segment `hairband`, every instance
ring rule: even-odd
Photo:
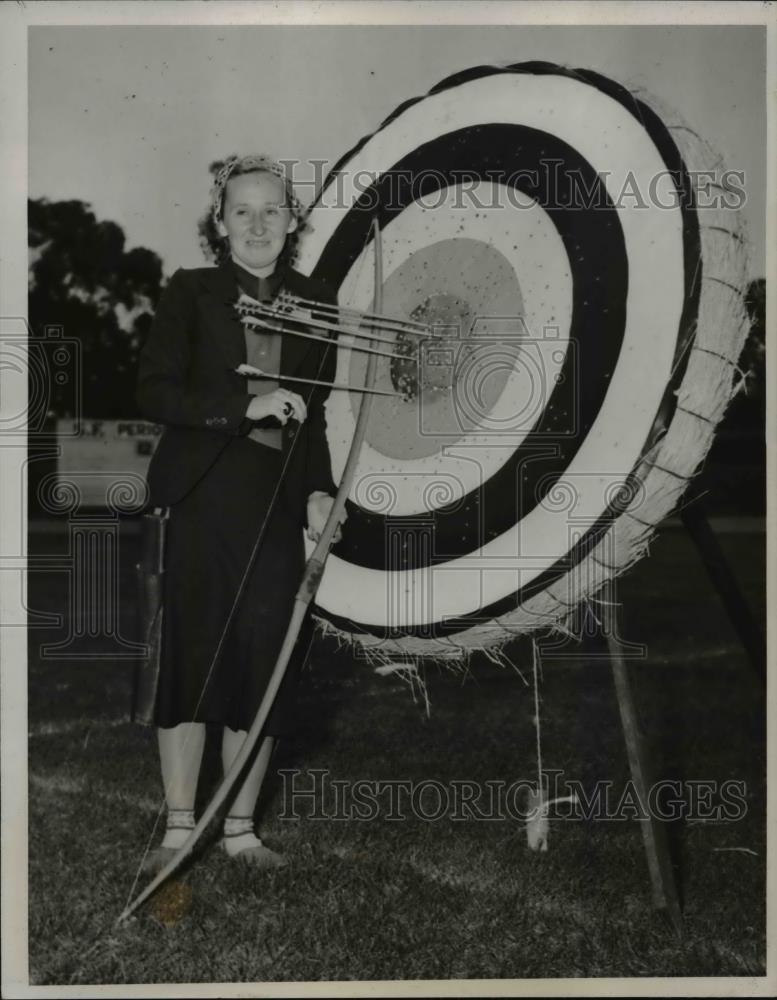
[[[293,192],[292,183],[287,171],[282,165],[268,156],[261,154],[255,154],[242,157],[232,156],[227,159],[216,176],[211,191],[211,209],[214,220],[218,222],[222,220],[222,210],[225,190],[228,181],[238,166],[241,174],[257,171],[268,172],[278,177],[283,181],[290,207],[293,215],[298,218],[302,216],[303,212],[301,204]]]

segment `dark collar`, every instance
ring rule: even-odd
[[[235,266],[230,257],[214,267],[204,267],[197,270],[198,280],[225,305],[230,305],[236,301],[240,294]],[[279,286],[298,296],[310,298],[315,296],[310,287],[310,279],[286,264],[281,271],[276,270],[272,277],[279,281]],[[252,281],[258,281],[255,276],[250,275]]]
[[[237,263],[230,257],[227,262],[231,268],[238,286],[243,292],[260,301],[272,301],[275,297],[286,277],[285,268],[281,263],[277,264],[274,272],[265,278],[258,277],[247,270]]]

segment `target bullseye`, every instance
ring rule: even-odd
[[[446,239],[418,250],[388,275],[384,285],[384,308],[390,315],[427,322],[440,340],[396,339],[408,352],[408,362],[379,362],[375,386],[405,392],[407,400],[376,400],[367,434],[368,449],[375,449],[371,467],[379,467],[384,458],[406,462],[442,456],[442,449],[477,430],[482,419],[491,413],[512,372],[507,367],[490,379],[479,414],[462,413],[457,402],[467,389],[458,390],[457,370],[467,358],[468,345],[481,340],[491,351],[506,338],[516,339],[524,330],[524,306],[516,274],[501,252],[479,241],[467,239]],[[364,377],[366,359],[361,354],[341,351],[342,377],[357,386]],[[331,403],[339,409],[348,405],[354,422],[359,402],[343,400]],[[341,448],[336,447],[335,464],[343,457]],[[472,361],[467,364],[472,379]]]
[[[455,347],[471,335],[473,320],[468,303],[457,296],[447,293],[432,293],[410,315],[415,320],[423,323],[440,338],[442,342],[421,342],[403,334],[399,335],[398,346],[408,357],[407,361],[393,361],[391,368],[392,381],[398,389],[405,391],[411,400],[426,392],[427,406],[435,392],[452,391],[455,382],[456,362]]]

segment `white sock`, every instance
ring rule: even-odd
[[[263,846],[261,840],[254,834],[253,817],[226,816],[224,824],[224,843],[225,849],[229,855],[233,856],[247,849]]]
[[[188,838],[195,825],[194,810],[168,810],[165,835],[161,847],[176,849],[180,848]]]

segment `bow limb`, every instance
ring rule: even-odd
[[[172,875],[177,871],[192,854],[203,833],[215,817],[229,795],[252,754],[261,735],[284,676],[303,622],[320,584],[329,551],[352,485],[371,410],[373,396],[369,391],[362,394],[353,436],[340,484],[325,526],[305,569],[297,594],[285,637],[261,704],[239,752],[187,840],[171,859],[142,892],[123,910],[116,922],[123,923]],[[374,252],[374,312],[381,313],[383,276],[382,245],[379,225],[376,218],[373,222]],[[377,362],[375,355],[370,355],[366,366],[365,388],[369,390],[374,386]]]

